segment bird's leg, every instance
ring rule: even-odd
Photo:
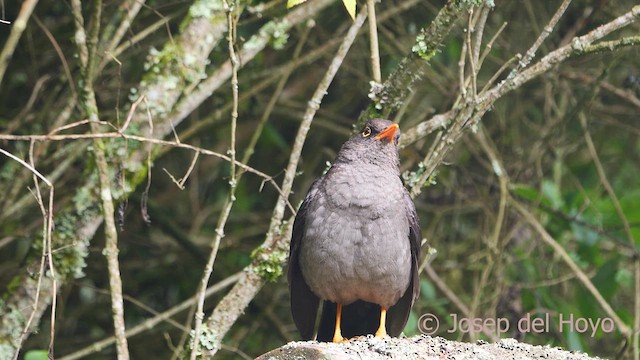
[[[387,336],[386,327],[386,317],[387,309],[383,307],[381,309],[380,320],[380,324],[378,329],[375,334],[375,337],[380,338]]]
[[[341,320],[342,304],[337,303],[337,310],[336,317],[334,334],[333,338],[333,342],[336,343],[345,342],[345,339],[342,337],[341,332]]]

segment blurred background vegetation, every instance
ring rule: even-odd
[[[631,356],[630,344],[619,330],[581,333],[559,325],[558,314],[595,320],[609,316],[555,249],[546,243],[512,202],[525,206],[585,274],[626,325],[634,328],[634,305],[640,291],[635,286],[640,236],[640,50],[632,47],[611,52],[575,57],[498,100],[476,129],[459,140],[415,202],[428,246],[436,250],[421,277],[421,296],[404,333],[418,334],[418,318],[424,313],[435,313],[442,323],[436,335],[463,341],[492,340],[487,334],[450,333],[452,314],[464,317],[459,305],[468,307],[468,315],[480,318],[506,317],[512,321],[509,336],[534,344],[548,344],[608,357]],[[195,295],[210,250],[221,208],[229,192],[229,163],[219,158],[200,156],[182,191],[168,175],[183,177],[193,158],[193,151],[156,145],[147,197],[145,180],[127,196],[118,198],[119,250],[127,329]],[[267,47],[239,70],[238,157],[242,157],[285,69],[292,70],[259,137],[249,165],[282,182],[294,138],[308,102],[352,20],[338,1],[292,28],[275,34]],[[62,125],[86,119],[76,104],[60,124],[58,120],[78,90],[79,66],[70,5],[65,1],[40,1],[30,17],[0,84],[0,134],[45,134]],[[152,52],[165,48],[184,27],[192,1],[148,0],[134,19],[120,43],[125,47],[117,56],[100,53],[106,64],[95,76],[94,84],[101,120],[121,126],[150,67]],[[362,29],[316,114],[304,148],[290,201],[296,208],[312,181],[321,174],[351,132],[361,112],[369,106],[371,70],[368,34]],[[108,275],[104,251],[104,232],[100,229],[90,239],[85,263],[64,279],[58,293],[55,348],[59,357],[113,335]],[[34,197],[30,171],[2,155],[0,163],[0,300],[5,302],[25,274],[35,277],[38,269],[31,266],[42,250],[42,216]],[[210,284],[222,281],[251,264],[253,251],[264,241],[278,192],[259,177],[248,173],[240,180]],[[263,287],[224,339],[220,358],[254,357],[299,337],[290,315],[286,278],[281,276]],[[452,31],[401,108],[390,116],[404,131],[451,109],[460,92],[459,65],[468,19],[466,14]],[[558,8],[560,1],[497,1],[486,20],[485,43],[506,23],[506,28],[496,39],[477,79],[480,89],[514,54],[525,54]],[[34,153],[36,169],[55,180],[55,216],[97,194],[78,191],[95,172],[90,140],[36,142]],[[383,81],[410,52],[417,35],[445,5],[444,1],[385,0],[376,5]],[[195,108],[175,129],[181,142],[223,153],[229,148],[231,90],[228,82]],[[575,0],[539,50],[534,60],[632,9],[636,1]],[[192,326],[193,310],[189,308],[128,339],[132,358],[171,358]],[[242,47],[263,25],[290,12],[283,1],[248,0],[237,22],[237,47]],[[439,130],[401,149],[402,168],[410,179],[438,136]],[[49,346],[49,308],[35,323],[37,331],[29,336],[21,353],[33,355]],[[551,314],[548,333],[518,333],[515,323],[529,312],[533,318]],[[108,161],[116,176],[127,153],[141,144],[112,139]],[[121,20],[124,1],[103,2],[101,20],[103,30]],[[223,39],[210,55],[206,73],[212,75],[230,54]],[[28,160],[29,141],[0,140],[0,148]],[[1,2],[2,19],[15,19],[21,6],[20,1]],[[207,316],[229,289],[223,289],[204,303]],[[93,359],[114,359],[114,345],[88,356]],[[508,196],[503,192],[497,158],[508,176]],[[0,43],[6,42],[12,25],[0,24]],[[640,25],[635,22],[622,32],[637,36]],[[297,46],[305,62],[293,63]],[[65,226],[63,218],[55,218],[56,230]],[[65,65],[76,83],[74,90],[66,74]],[[82,133],[86,126],[62,133]],[[73,242],[53,249],[63,252]]]

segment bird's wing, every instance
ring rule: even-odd
[[[319,304],[319,299],[311,290],[303,277],[299,261],[299,255],[301,243],[303,237],[305,224],[309,203],[317,193],[320,180],[319,178],[312,185],[301,206],[298,211],[294,221],[292,236],[290,248],[288,274],[288,278],[291,301],[291,309],[294,322],[304,340],[312,340],[314,331],[316,316]]]
[[[405,206],[407,213],[409,224],[409,234],[408,239],[410,243],[411,259],[411,281],[406,291],[396,304],[389,309],[387,319],[388,320],[387,329],[391,336],[397,336],[401,333],[405,326],[412,307],[415,301],[419,296],[420,287],[419,280],[419,268],[418,263],[420,255],[421,235],[421,230],[418,218],[413,201],[406,189],[404,193]]]

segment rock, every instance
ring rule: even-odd
[[[417,359],[432,360],[449,359],[456,360],[531,359],[548,359],[576,360],[599,359],[582,353],[567,351],[557,347],[531,345],[519,342],[514,339],[503,339],[495,343],[488,343],[484,341],[479,341],[475,344],[452,341],[439,337],[432,337],[425,335],[421,335],[408,338],[390,338],[378,339],[370,335],[366,337],[359,337],[343,344],[322,343],[314,341],[300,342],[291,342],[281,347],[260,356],[257,360],[282,360],[291,359],[310,360],[319,359],[336,360],[359,359]]]

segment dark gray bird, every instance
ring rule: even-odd
[[[400,134],[398,125],[384,119],[375,119],[368,122],[361,132],[350,138],[342,147],[329,171],[313,183],[295,218],[291,243],[288,274],[293,319],[304,340],[313,339],[319,302],[323,299],[323,309],[317,334],[317,340],[340,342],[355,336],[375,333],[377,337],[397,336],[402,332],[413,304],[419,294],[418,263],[420,244],[420,228],[414,205],[400,178],[398,150],[397,145]]]

